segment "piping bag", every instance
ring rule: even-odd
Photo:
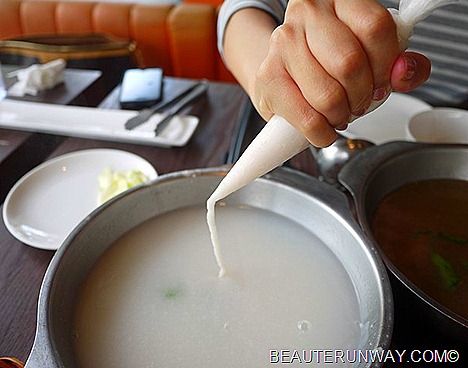
[[[208,200],[207,205],[208,212],[207,217],[214,249],[215,256],[220,270],[220,276],[224,275],[224,267],[219,250],[219,241],[214,219],[214,207],[215,203],[248,184],[257,178],[267,173],[282,164],[308,147],[310,144],[304,136],[284,119],[280,116],[274,115],[246,149],[238,160],[218,186]],[[389,9],[396,24],[400,50],[403,52],[408,46],[408,41],[416,24],[428,16],[437,8],[450,3],[454,3],[459,0],[400,0],[399,9]],[[382,100],[373,102],[366,113],[370,112],[382,104],[388,97],[390,93]],[[352,117],[352,121],[358,117]]]

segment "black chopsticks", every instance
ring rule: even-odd
[[[167,125],[174,116],[176,114],[183,108],[195,100],[206,92],[208,85],[207,80],[202,80],[183,91],[170,100],[163,101],[149,108],[141,110],[138,115],[129,119],[125,124],[125,128],[128,130],[134,129],[147,121],[154,114],[168,108],[161,119],[157,124],[155,131],[157,136]]]

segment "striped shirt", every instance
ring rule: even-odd
[[[434,106],[458,106],[468,100],[468,0],[460,0],[458,3],[447,5],[434,11],[432,15],[416,25],[413,36],[409,40],[409,50],[416,51],[424,54],[431,60],[432,66],[431,76],[427,82],[410,94],[425,101]],[[230,17],[237,11],[243,8],[250,7],[259,8],[271,14],[278,24],[282,24],[287,3],[287,0],[226,0],[220,11],[218,23],[218,47],[222,54],[222,41],[226,24]],[[399,0],[380,0],[387,8],[398,8]]]

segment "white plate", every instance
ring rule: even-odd
[[[3,208],[3,219],[8,230],[19,240],[34,247],[50,250],[58,249],[61,244],[76,225],[97,207],[98,187],[98,177],[105,167],[120,171],[132,169],[142,171],[150,180],[158,176],[152,165],[141,157],[129,152],[107,149],[93,149],[74,152],[57,157],[41,164],[22,177],[13,187],[7,195]]]
[[[411,96],[399,93],[392,93],[388,99],[378,108],[372,112],[356,120],[350,124],[347,130],[339,133],[348,138],[360,138],[365,139],[375,144],[380,144],[392,141],[403,140],[408,140],[406,130],[406,126],[411,118],[416,114],[431,109],[430,105],[423,101]]]
[[[199,122],[198,117],[187,115],[176,115],[160,135],[155,136],[154,129],[161,118],[161,114],[154,114],[146,123],[131,131],[124,128],[124,124],[127,120],[137,115],[136,111],[117,110],[58,105],[10,100],[2,100],[0,104],[0,127],[15,129],[79,137],[167,147],[185,145],[193,134]]]

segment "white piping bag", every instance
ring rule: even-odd
[[[224,275],[224,267],[219,250],[214,218],[214,205],[218,201],[248,184],[254,180],[282,164],[308,147],[309,143],[304,136],[284,119],[280,116],[274,115],[247,148],[207,201],[208,215],[208,222],[212,236],[216,259],[221,270],[220,276]],[[403,52],[407,48],[409,39],[412,34],[414,26],[420,21],[428,16],[437,8],[447,4],[456,2],[459,0],[400,0],[399,10],[389,9],[397,26],[400,50]],[[366,112],[370,112],[382,104],[386,99],[379,101],[374,101]]]

